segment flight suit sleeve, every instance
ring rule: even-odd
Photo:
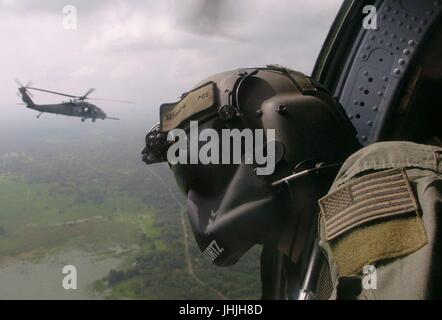
[[[366,147],[349,158],[344,164],[327,196],[318,201],[321,211],[319,226],[320,244],[328,259],[334,287],[332,298],[389,299],[425,299],[442,297],[441,275],[442,271],[440,223],[442,212],[442,149],[436,147],[404,142],[383,142]],[[359,284],[359,288],[348,290],[348,285]]]

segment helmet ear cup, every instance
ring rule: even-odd
[[[266,78],[258,76],[248,77],[237,90],[236,99],[236,103],[242,117],[244,127],[253,129],[262,128],[261,118],[262,114],[262,110],[261,109],[264,102],[282,92],[292,92],[298,88],[287,78],[279,74],[273,74],[270,72],[266,72]],[[259,75],[264,74],[262,71]]]
[[[305,95],[295,92],[291,94],[278,95],[264,102],[261,109],[262,111],[261,124],[263,129],[275,129],[276,140],[285,147],[283,161],[289,165],[290,172],[279,172],[279,174],[286,175],[290,174],[296,165],[308,159],[316,159],[323,162],[339,162],[353,151],[354,147],[342,142],[351,141],[348,136],[348,132],[341,122],[335,115],[328,104],[316,96]]]

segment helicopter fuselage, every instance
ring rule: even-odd
[[[90,119],[94,120],[99,119],[105,120],[107,116],[101,109],[94,105],[87,102],[64,102],[59,104],[54,104],[36,105],[38,104],[31,105],[27,105],[28,108],[38,111],[42,113],[45,113],[62,114],[60,115],[79,117],[83,119]]]

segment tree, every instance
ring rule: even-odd
[[[113,285],[120,281],[124,280],[125,276],[124,272],[120,271],[117,271],[112,269],[109,273],[107,278],[110,285]]]

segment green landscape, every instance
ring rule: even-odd
[[[65,299],[73,298],[124,299],[258,299],[260,294],[259,267],[259,248],[254,248],[237,265],[230,268],[217,268],[203,258],[193,239],[185,211],[185,200],[178,191],[166,164],[147,167],[140,161],[146,127],[143,121],[133,119],[131,124],[72,124],[48,126],[49,120],[18,127],[12,125],[0,127],[0,280],[23,279],[37,279],[20,284],[23,289],[13,289],[14,284],[3,285],[0,294],[4,298],[42,298],[47,297]],[[61,291],[61,269],[46,264],[65,262],[77,266],[79,282],[85,289],[73,296]],[[45,281],[38,279],[44,277],[46,268],[51,273]],[[21,268],[26,268],[21,274],[14,274]],[[82,284],[82,278],[89,281]]]

